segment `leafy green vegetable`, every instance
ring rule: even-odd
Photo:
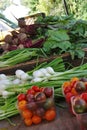
[[[79,44],[74,44],[73,42],[73,46],[70,48],[71,49],[67,51],[70,53],[70,54],[73,60],[74,58],[75,60],[75,56],[79,58],[83,58],[85,56],[85,52],[81,49],[84,48]]]
[[[69,40],[69,36],[67,34],[65,30],[56,30],[54,34],[54,30],[49,30],[49,34],[51,37],[52,38],[55,40],[60,41],[58,42],[63,41],[65,41]]]
[[[44,42],[44,46],[43,47],[46,52],[50,52],[51,50],[52,49],[59,48],[64,52],[66,52],[68,48],[69,49],[71,46],[71,42],[70,44],[69,39],[70,39],[66,31],[64,30],[59,30],[53,31],[55,30],[49,30],[48,32],[48,36],[49,36],[45,43]]]
[[[55,55],[56,54],[61,54],[67,52],[69,52],[71,55],[72,59],[76,58],[75,57],[75,56],[79,58],[83,58],[85,54],[84,50],[82,49],[87,47],[87,21],[83,20],[77,20],[70,15],[71,16],[60,16],[62,17],[54,16],[46,16],[45,18],[37,19],[36,23],[43,24],[47,25],[46,26],[45,31],[43,32],[45,32],[44,36],[48,37],[47,38],[43,46],[43,49],[45,53],[50,55],[51,54]]]

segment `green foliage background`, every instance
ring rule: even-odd
[[[25,6],[30,8],[31,10],[31,15],[32,13],[41,12],[45,12],[46,15],[61,15],[65,14],[65,11],[63,1],[65,0],[20,0],[22,5],[26,5]],[[86,20],[87,20],[87,0],[66,0],[66,1],[68,8],[69,14],[73,14],[75,18],[79,18],[78,19],[80,18]],[[1,12],[3,10],[11,4],[11,1],[9,0],[1,0],[0,3],[0,8]]]
[[[45,12],[46,15],[51,15],[51,14],[55,15],[58,14],[56,15],[61,15],[65,14],[64,6],[63,1],[64,0],[21,0],[21,2],[22,4],[27,6],[27,7],[31,8],[31,13],[34,12]],[[69,14],[73,14],[75,18],[79,18],[87,20],[87,0],[66,0],[67,6],[68,6]]]
[[[87,20],[87,0],[67,0],[68,6],[70,13],[75,14],[73,15],[77,18],[81,18]]]
[[[21,0],[21,3],[25,6],[30,8],[32,12],[35,12],[36,11],[36,7],[38,3],[39,0]]]

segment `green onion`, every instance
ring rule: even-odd
[[[12,53],[9,52],[9,53],[11,57],[8,58],[7,60],[6,57],[8,57],[8,55],[3,56],[5,58],[3,62],[3,57],[2,60],[0,60],[0,67],[14,66],[13,65],[16,65],[16,64],[21,63],[31,59],[33,57],[37,56],[37,54],[36,51],[29,51],[30,50],[24,49],[24,50],[20,51],[17,50],[17,52],[20,52],[18,53],[17,54],[15,53],[15,55],[14,55],[13,56],[11,55],[13,52]],[[7,56],[5,57],[5,56]],[[15,51],[16,52],[16,51]]]

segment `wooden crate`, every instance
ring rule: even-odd
[[[16,20],[18,20],[18,26],[20,27],[24,27],[26,25],[30,25],[34,24],[37,19],[39,16],[44,17],[45,17],[45,14],[43,13],[38,13],[24,17],[22,17]]]

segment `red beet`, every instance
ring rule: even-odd
[[[32,46],[32,40],[30,39],[28,39],[22,43],[26,49],[27,48],[28,48]]]
[[[45,40],[46,39],[42,38],[40,39],[39,39],[33,43],[30,47],[35,48],[37,48],[42,47],[42,46],[45,41]]]
[[[10,45],[8,49],[10,51],[18,49],[17,48],[17,46],[15,45]]]

